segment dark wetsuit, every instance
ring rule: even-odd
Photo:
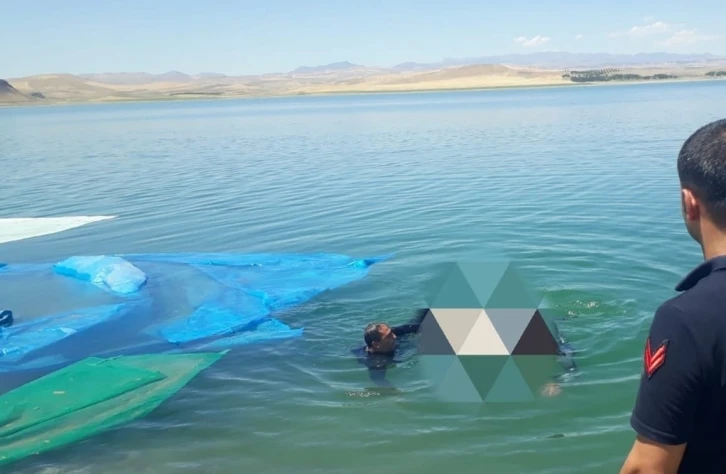
[[[428,311],[419,311],[417,314],[409,323],[393,327],[391,329],[398,339],[398,343],[394,352],[390,353],[371,353],[366,350],[366,346],[359,347],[352,351],[357,358],[358,362],[368,367],[370,379],[380,386],[391,386],[390,382],[385,378],[386,372],[389,367],[405,360],[415,351],[415,346],[412,342],[413,337],[419,330],[421,324]]]
[[[360,363],[368,368],[370,379],[380,386],[391,387],[391,383],[385,378],[387,369],[397,363],[404,362],[414,355],[416,346],[413,342],[413,336],[418,332],[424,318],[428,314],[428,310],[420,311],[409,323],[390,328],[399,340],[394,353],[369,353],[364,346],[357,348],[352,351]],[[556,325],[554,331],[559,348],[558,361],[568,374],[576,371],[576,365],[573,357],[574,351],[571,347],[559,333]]]
[[[387,369],[392,366],[407,359],[409,357],[402,357],[415,349],[406,336],[414,336],[418,331],[420,324],[407,324],[390,328],[399,340],[397,347],[393,353],[371,353],[367,351],[365,346],[353,350],[354,355],[357,357],[359,362],[368,368],[370,379],[375,382],[380,386],[391,386],[390,382],[385,379]]]

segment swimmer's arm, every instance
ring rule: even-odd
[[[422,322],[428,313],[428,309],[422,309],[418,310],[416,314],[409,323],[395,327],[391,328],[395,335],[399,337],[409,334],[417,333],[419,330]]]
[[[397,337],[401,337],[405,335],[417,333],[420,327],[420,324],[407,324],[398,326],[390,328]]]

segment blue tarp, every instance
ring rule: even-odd
[[[135,254],[104,256],[75,256],[54,264],[9,264],[0,270],[0,281],[18,275],[45,274],[61,280],[78,281],[81,287],[68,286],[81,295],[68,295],[77,299],[95,289],[128,304],[143,302],[130,309],[122,304],[96,307],[24,321],[22,308],[13,308],[16,324],[0,340],[0,364],[17,361],[40,348],[52,347],[70,328],[74,334],[99,325],[106,329],[86,338],[79,333],[72,358],[76,359],[130,347],[165,347],[165,351],[226,348],[257,342],[300,337],[304,328],[293,327],[278,319],[276,313],[299,305],[322,293],[364,278],[372,265],[388,258],[357,259],[339,254],[255,254],[179,253],[175,254]],[[23,367],[59,361],[59,355],[50,350],[30,361],[24,360]],[[73,320],[71,313],[80,316]]]
[[[147,277],[141,270],[122,258],[105,256],[81,256],[79,257],[71,257],[54,265],[54,269],[57,273],[89,282],[105,290],[118,294],[125,295],[138,292],[147,281]]]
[[[18,362],[28,356],[32,356],[36,352],[53,345],[71,336],[122,316],[128,311],[129,307],[124,304],[91,307],[52,315],[24,322],[17,321],[13,326],[0,328],[0,372],[16,367]],[[55,362],[57,358],[49,359]]]
[[[287,309],[307,301],[324,291],[333,289],[363,278],[369,272],[369,267],[386,258],[364,259],[354,259],[345,255],[329,254],[300,255],[296,254],[130,254],[122,257],[143,268],[143,263],[162,263],[191,266],[223,286],[202,300],[192,314],[158,327],[158,334],[168,342],[177,343],[189,342],[239,331],[254,331],[272,312]],[[189,301],[200,300],[198,295],[188,295]],[[189,287],[188,291],[197,293],[197,288]]]
[[[265,341],[287,339],[301,336],[303,333],[303,328],[291,328],[279,320],[272,318],[267,318],[262,320],[258,323],[250,326],[247,330],[236,332],[226,337],[217,338],[197,345],[194,350],[222,350],[232,348],[236,346]]]

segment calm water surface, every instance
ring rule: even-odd
[[[359,256],[395,253],[395,259],[374,268],[369,278],[325,295],[285,316],[289,325],[306,327],[304,338],[235,349],[151,415],[128,426],[12,466],[15,473],[83,473],[262,472],[279,473],[551,473],[616,472],[633,438],[627,421],[636,392],[644,337],[656,306],[673,294],[673,286],[701,258],[698,247],[688,239],[681,224],[675,160],[682,141],[699,126],[722,117],[726,108],[726,82],[685,84],[223,101],[97,105],[0,110],[0,217],[111,214],[120,218],[59,234],[0,246],[0,261],[46,261],[84,253],[213,251],[234,252],[336,252]],[[474,411],[421,403],[428,391],[414,360],[390,370],[388,376],[403,392],[394,396],[362,396],[370,385],[366,372],[350,357],[350,349],[362,343],[361,329],[370,320],[406,321],[411,307],[422,304],[420,288],[438,261],[496,258],[517,259],[527,271],[528,281],[570,316],[561,329],[579,351],[580,376],[567,384],[561,397],[508,409]]]

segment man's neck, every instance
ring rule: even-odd
[[[726,229],[723,229],[718,226],[711,219],[702,219],[700,227],[700,238],[703,256],[705,261],[707,261],[720,256],[726,256]]]
[[[704,258],[704,260],[709,260],[721,256],[726,256],[726,235],[723,234],[713,236],[709,239],[704,239],[704,242],[702,246],[702,250]]]

